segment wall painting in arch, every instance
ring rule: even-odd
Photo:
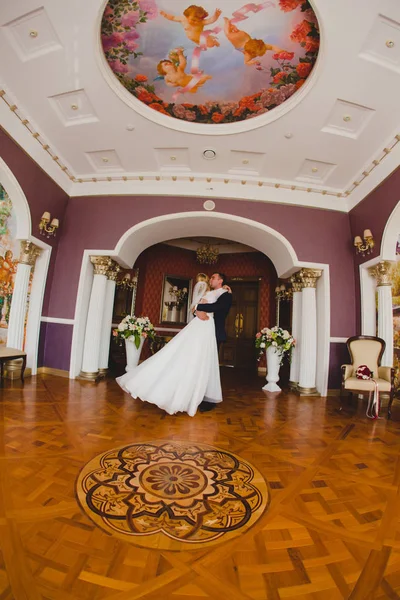
[[[263,114],[282,104],[302,86],[311,73],[318,56],[320,40],[318,20],[309,0],[270,0],[254,3],[243,0],[224,0],[219,3],[212,0],[202,0],[200,5],[191,4],[186,0],[109,0],[104,11],[101,26],[101,37],[104,54],[112,71],[126,89],[141,102],[155,111],[174,118],[196,123],[223,124],[246,120]]]
[[[20,244],[16,237],[16,215],[12,205],[12,202],[6,191],[0,184],[0,347],[6,345],[11,304],[18,261],[15,257],[19,257]],[[28,304],[30,294],[32,275],[28,291]]]

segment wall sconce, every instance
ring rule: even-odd
[[[123,277],[123,278],[118,280],[116,283],[117,286],[122,288],[123,290],[127,290],[135,288],[137,285],[137,275],[135,274],[131,275],[128,271]]]
[[[291,287],[287,289],[286,288],[285,284],[276,287],[275,290],[275,296],[277,300],[289,300],[292,296],[293,292]]]
[[[280,305],[281,301],[287,301],[291,299],[293,295],[293,291],[292,287],[286,288],[286,284],[282,284],[275,288],[276,308],[276,323],[278,327],[280,324]]]
[[[356,248],[356,252],[365,256],[365,254],[370,254],[375,244],[371,231],[372,230],[366,229],[363,234],[363,239],[359,236],[354,237],[354,245]]]
[[[49,212],[44,212],[41,218],[39,225],[40,235],[46,236],[48,238],[56,235],[56,231],[59,226],[59,221],[56,217],[52,219],[50,225],[47,224],[50,222],[51,216]]]

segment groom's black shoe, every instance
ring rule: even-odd
[[[203,400],[199,406],[199,410],[201,413],[206,412],[213,410],[216,406],[216,404],[211,402],[204,401]]]

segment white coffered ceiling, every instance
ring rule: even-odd
[[[0,5],[0,87],[0,124],[71,196],[115,194],[158,195],[166,194],[247,199],[266,202],[277,202],[347,211],[355,205],[400,164],[400,0],[314,0],[313,4],[321,27],[321,51],[315,68],[304,86],[285,103],[260,117],[229,125],[204,125],[187,123],[159,114],[127,95],[109,69],[101,52],[99,29],[105,0],[14,0]],[[202,157],[205,149],[215,150],[216,156],[212,161]],[[229,0],[221,0],[217,5],[222,9],[229,5]]]

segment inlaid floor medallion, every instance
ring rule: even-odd
[[[145,547],[176,549],[215,544],[241,534],[258,520],[269,503],[269,493],[265,480],[258,470],[240,457],[211,446],[186,442],[159,441],[154,443],[137,443],[111,450],[95,457],[82,469],[77,481],[77,495],[84,512],[101,528],[110,534]]]

